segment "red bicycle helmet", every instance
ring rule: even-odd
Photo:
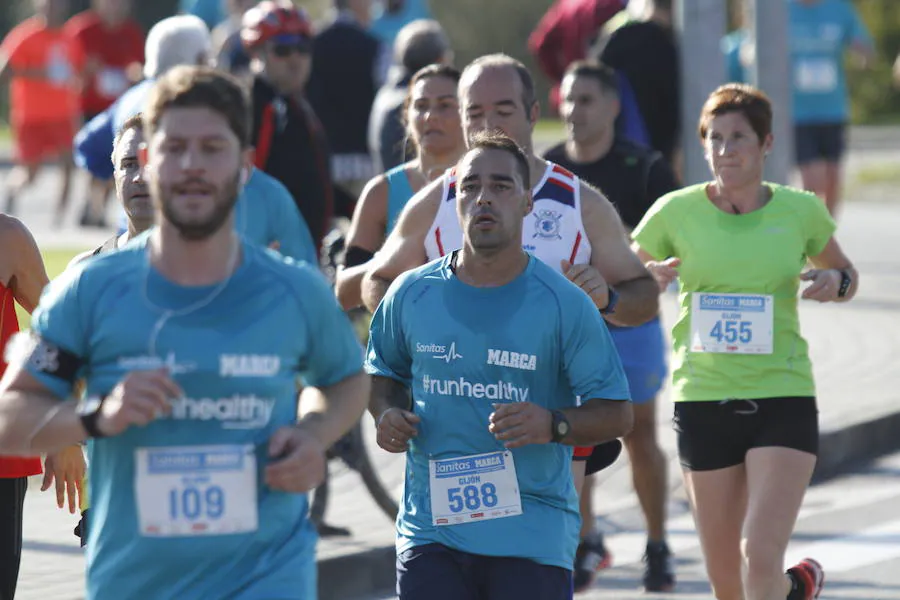
[[[252,50],[272,39],[283,36],[294,36],[310,39],[313,35],[313,30],[311,22],[306,12],[302,9],[295,6],[290,1],[265,0],[249,10],[243,15],[240,36],[245,49]]]

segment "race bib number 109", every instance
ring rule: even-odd
[[[252,445],[197,446],[140,448],[136,450],[136,471],[135,492],[141,534],[145,536],[162,537],[236,534],[256,531],[258,525],[256,463],[256,456]]]
[[[770,354],[773,350],[773,322],[774,312],[773,297],[769,295],[729,294],[715,294],[696,292],[692,294],[690,351],[700,353]]]

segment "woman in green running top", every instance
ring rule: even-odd
[[[698,130],[714,180],[673,192],[659,199],[633,233],[638,253],[664,289],[674,278],[679,278],[680,314],[673,328],[673,391],[680,460],[712,587],[718,600],[810,600],[820,593],[824,576],[817,562],[808,558],[784,573],[785,551],[817,459],[818,423],[811,363],[798,321],[798,293],[801,282],[810,282],[799,297],[820,302],[844,302],[853,297],[858,283],[858,274],[833,237],[836,225],[821,200],[806,192],[763,181],[764,162],[773,142],[771,104],[765,94],[747,85],[729,84],[716,89],[704,104]]]

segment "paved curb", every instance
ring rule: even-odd
[[[891,453],[900,449],[900,410],[871,420],[820,433],[818,462],[813,477],[813,484],[821,483],[848,472],[860,464]],[[395,584],[395,547],[386,547],[324,560],[318,562],[320,600],[349,600],[371,594],[392,592]]]
[[[813,476],[813,483],[820,483],[845,473],[861,463],[892,453],[900,449],[900,410],[871,420],[820,433],[819,454],[816,469]],[[852,398],[847,399],[852,402]]]

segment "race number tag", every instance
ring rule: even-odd
[[[838,68],[832,60],[821,58],[801,59],[795,67],[795,84],[800,92],[821,93],[827,93],[836,90],[838,85]]]
[[[719,294],[693,293],[691,315],[691,351],[702,353],[761,354],[771,354],[773,350],[773,318],[774,312],[773,297],[768,295]]]
[[[518,515],[522,513],[521,501],[512,452],[498,451],[489,453],[456,458],[430,461],[430,484],[432,517],[434,526],[453,525]]]
[[[140,531],[143,536],[158,537],[217,535],[253,532],[258,528],[256,456],[252,445],[221,445],[148,448],[137,448],[135,490]]]

